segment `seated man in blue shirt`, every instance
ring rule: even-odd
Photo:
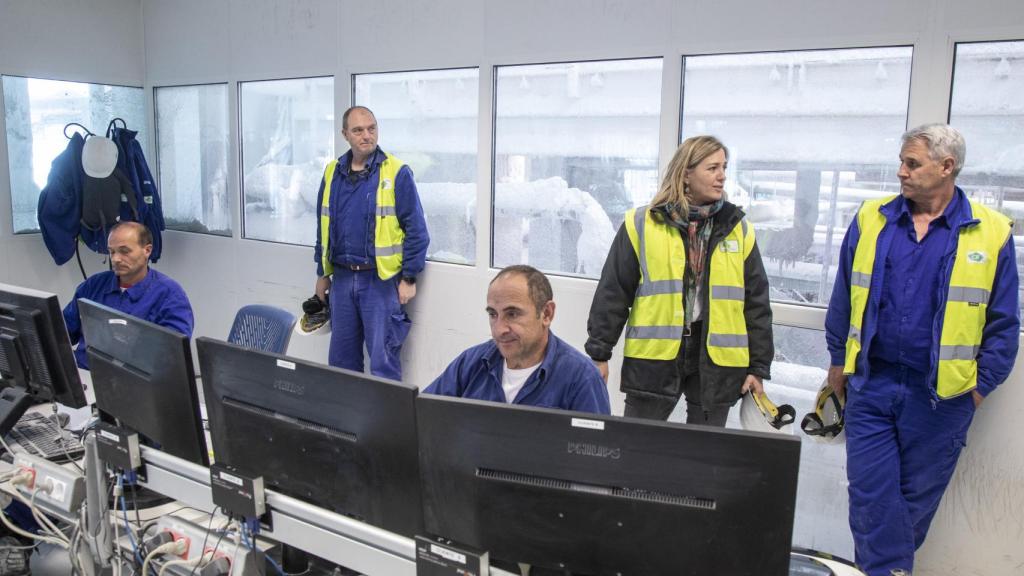
[[[79,344],[74,353],[79,368],[89,369],[78,306],[78,299],[85,298],[147,321],[166,327],[191,337],[194,324],[192,308],[184,291],[178,283],[158,271],[149,268],[149,258],[153,248],[152,234],[146,226],[135,222],[121,222],[112,228],[108,237],[108,251],[113,270],[101,272],[93,275],[79,285],[72,300],[62,311],[72,345]]]
[[[609,396],[604,381],[590,359],[554,335],[549,328],[556,311],[551,286],[544,274],[529,265],[514,265],[502,269],[491,282],[487,294],[487,311],[490,321],[492,340],[463,351],[424,392],[434,394],[604,414],[610,414]]]

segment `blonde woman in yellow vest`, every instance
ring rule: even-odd
[[[850,522],[857,564],[871,576],[912,572],[915,550],[922,544],[957,461],[976,408],[1010,373],[1017,353],[1019,334],[1018,278],[1010,220],[993,209],[969,199],[954,182],[964,163],[966,147],[961,133],[942,123],[915,128],[903,134],[899,172],[902,194],[864,202],[850,224],[840,254],[839,266],[826,320],[826,336],[832,364],[828,378],[834,389],[845,394],[844,430],[846,439]]]
[[[628,211],[610,250],[590,310],[586,350],[607,381],[609,357],[625,327],[626,337],[620,387],[626,395],[625,415],[663,420],[670,415],[681,395],[686,395],[687,423],[724,426],[730,408],[749,388],[761,393],[764,379],[768,379],[774,353],[767,277],[752,230],[741,209],[724,199],[724,184],[729,150],[713,136],[687,138],[678,148],[650,205]]]
[[[331,365],[363,372],[364,344],[369,357],[371,374],[401,381],[401,347],[411,325],[403,307],[416,295],[416,277],[424,268],[429,238],[424,215],[411,170],[403,162],[379,149],[377,120],[369,109],[356,105],[344,113],[342,134],[351,150],[326,166],[318,194],[319,215],[314,253],[317,269],[316,295],[330,306],[331,338],[328,360]]]

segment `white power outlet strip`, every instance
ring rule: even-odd
[[[85,477],[76,471],[35,456],[27,454],[18,454],[14,460],[14,467],[22,472],[32,474],[32,479],[27,483],[18,484],[17,489],[29,498],[35,491],[35,501],[43,507],[70,514],[76,513],[85,497]]]
[[[220,543],[213,558],[224,557],[231,561],[231,567],[230,576],[242,576],[242,567],[246,565],[247,558],[251,551],[243,544],[239,545],[237,556],[235,556],[235,545],[233,536],[226,536],[221,540],[218,534],[210,533],[207,537],[207,530],[206,525],[202,525],[172,516],[165,516],[158,519],[156,525],[148,530],[147,537],[151,537],[161,532],[169,532],[176,541],[183,538],[188,541],[188,548],[186,554],[179,559],[192,560],[198,558],[204,551],[212,550],[220,539]],[[224,524],[222,520],[213,520],[218,528]],[[191,568],[181,570],[181,574],[187,574]],[[205,546],[201,548],[205,539]]]

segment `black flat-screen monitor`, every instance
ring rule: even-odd
[[[276,354],[254,350],[205,337],[196,339],[215,461],[263,477],[267,488],[408,537],[421,532],[422,519],[417,448],[415,403],[417,387]]]
[[[209,458],[202,427],[197,388],[189,338],[178,332],[124,313],[86,299],[79,299],[79,308],[97,405],[102,419],[138,432],[146,442],[170,454],[201,465],[209,465]]]
[[[793,437],[500,404],[422,394],[417,403],[425,529],[429,533],[489,551],[492,558],[578,574],[633,576],[685,575],[784,576],[788,574],[801,442]]]
[[[0,435],[6,434],[31,403],[56,402],[75,408],[86,406],[85,393],[80,380],[58,300],[56,295],[31,289],[4,284],[0,284],[0,385],[4,388],[0,396]]]

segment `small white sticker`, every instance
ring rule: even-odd
[[[605,425],[604,421],[578,418],[572,418],[571,423],[572,427],[600,430],[604,430]]]
[[[432,544],[431,545],[431,552],[448,560],[464,564],[466,563],[466,556],[448,549]]]
[[[721,250],[724,252],[736,253],[739,252],[739,241],[731,239],[727,239],[722,242],[721,246]]]
[[[98,430],[98,433],[102,436],[108,439],[116,442],[120,440],[118,436],[110,432],[103,430]]]
[[[243,486],[243,481],[239,478],[225,472],[221,471],[219,474],[220,479],[229,482],[238,486]]]
[[[127,325],[127,321],[125,319],[111,318],[112,319],[108,319],[108,324],[113,325],[120,325],[125,326]]]
[[[985,263],[988,259],[986,253],[981,251],[972,251],[967,253],[967,262],[974,264],[981,264]]]
[[[296,365],[292,362],[280,359],[276,361],[278,367],[291,370],[296,370]]]
[[[147,195],[143,197],[144,201],[144,203],[149,204],[153,204],[154,200],[153,196],[149,195]]]

